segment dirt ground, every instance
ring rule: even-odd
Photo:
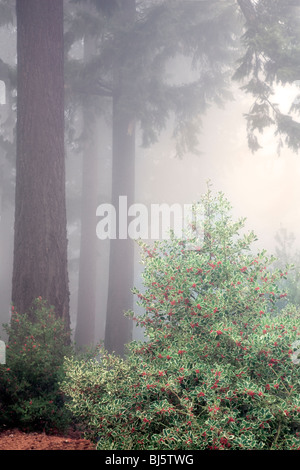
[[[43,433],[24,433],[17,429],[13,430],[5,430],[0,433],[0,451],[3,450],[95,450],[95,445],[91,442],[82,438],[74,432],[67,436],[61,436],[47,435]]]

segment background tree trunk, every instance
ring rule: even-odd
[[[110,352],[114,351],[118,354],[123,355],[125,351],[124,347],[132,338],[132,321],[124,316],[124,312],[133,308],[133,296],[131,291],[134,281],[134,241],[129,238],[119,238],[119,196],[127,196],[127,208],[134,203],[135,172],[135,117],[129,106],[127,97],[130,92],[130,77],[131,71],[126,61],[126,55],[115,61],[114,70],[113,103],[112,172],[112,204],[116,210],[117,225],[116,239],[110,241],[109,280],[105,337],[105,348]],[[120,6],[124,20],[123,25],[131,27],[135,19],[135,0],[123,0]],[[127,215],[122,211],[122,217]]]
[[[78,296],[76,329],[75,336],[76,346],[80,349],[86,346],[94,345],[95,337],[96,294],[97,276],[97,240],[95,226],[96,228],[96,210],[98,201],[99,179],[98,180],[99,154],[100,150],[99,145],[99,141],[96,137],[99,132],[100,121],[93,111],[83,108],[83,121],[84,147],[82,173],[82,185],[81,228]],[[93,38],[85,35],[84,44],[84,52],[86,61],[90,60],[95,53],[95,42]]]
[[[117,354],[124,355],[124,345],[131,340],[132,325],[132,321],[124,316],[124,311],[133,308],[133,295],[131,291],[134,281],[134,241],[129,238],[119,239],[119,196],[127,196],[127,207],[134,203],[135,144],[135,138],[133,129],[129,135],[128,130],[131,124],[125,117],[119,120],[118,109],[118,103],[114,102],[113,137],[113,156],[112,203],[116,210],[117,229],[116,232],[117,238],[110,241],[109,276],[107,311],[105,335],[105,348],[110,352],[115,351]],[[122,210],[121,217],[125,215]]]
[[[57,315],[65,320],[66,328],[69,328],[69,296],[67,262],[67,243],[65,193],[64,124],[64,74],[63,21],[63,0],[16,0],[17,22],[17,55],[18,89],[17,112],[17,143],[14,250],[12,300],[20,314],[29,310],[33,300],[39,295],[54,306]]]
[[[0,279],[0,307],[1,311],[0,316],[3,324],[8,323],[10,319],[11,291],[13,248],[13,241],[12,234],[14,223],[14,208],[13,203],[15,156],[15,145],[13,128],[14,116],[8,66],[3,63],[2,74],[0,69],[0,78],[5,84],[5,104],[1,104],[1,126],[3,126],[0,138],[0,154],[1,158],[0,167],[0,258],[1,262]],[[0,325],[0,335],[2,338],[5,333],[2,329],[2,325]]]
[[[11,195],[10,180],[10,176],[7,171],[6,164],[0,170],[0,184],[2,192],[0,198],[1,202],[0,237],[0,258],[1,262],[0,279],[0,297],[1,319],[3,323],[8,323],[10,318],[11,289],[13,244],[11,235],[12,233],[14,220],[14,211],[9,198]],[[1,325],[0,328],[0,336],[2,337],[3,333]]]

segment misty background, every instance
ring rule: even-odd
[[[299,155],[284,147],[279,155],[272,128],[263,137],[263,148],[254,154],[247,147],[246,125],[243,114],[248,112],[252,100],[233,83],[234,101],[230,102],[222,109],[213,106],[202,120],[203,127],[199,140],[200,155],[189,153],[180,158],[176,156],[174,141],[167,130],[161,137],[158,143],[146,150],[137,145],[136,162],[136,203],[144,203],[148,208],[151,203],[186,204],[196,202],[207,189],[207,181],[211,180],[213,192],[223,192],[232,205],[232,213],[234,218],[246,217],[245,230],[254,231],[259,239],[253,245],[253,250],[267,249],[269,253],[275,254],[278,244],[275,238],[277,233],[282,229],[296,237],[292,247],[295,251],[299,250],[300,225],[300,162]],[[98,304],[97,329],[99,337],[104,330],[105,304],[108,283],[106,267],[108,262],[108,242],[98,240],[99,256]],[[99,198],[99,204],[110,202],[110,179],[111,171],[108,142],[107,147],[108,155],[100,171],[102,198]],[[278,88],[278,95],[282,108],[289,108],[298,91],[295,87]],[[140,276],[142,269],[139,256],[139,249],[137,245],[136,252],[135,286],[142,288]],[[76,294],[73,299],[74,303],[71,312],[75,309]],[[183,67],[178,64],[178,74]],[[134,329],[137,338],[141,336]],[[76,282],[74,278],[74,290],[76,290]],[[140,309],[135,305],[136,312]],[[100,135],[99,144],[102,140]]]
[[[248,112],[253,99],[239,88],[236,82],[232,82],[232,91],[234,99],[226,104],[223,109],[214,106],[202,117],[201,132],[199,139],[199,154],[186,153],[182,158],[175,157],[175,143],[168,130],[162,133],[157,143],[146,149],[141,147],[138,133],[136,151],[136,185],[135,202],[147,205],[152,203],[185,204],[195,202],[206,189],[207,180],[211,181],[213,191],[222,191],[232,204],[234,217],[247,217],[246,229],[255,231],[258,237],[254,249],[266,248],[270,253],[274,253],[276,248],[276,234],[281,228],[295,235],[294,249],[299,250],[300,224],[300,157],[285,146],[277,154],[277,145],[272,127],[262,136],[263,147],[254,154],[248,149],[244,114]],[[69,249],[70,305],[71,329],[75,329],[76,321],[78,286],[78,261],[80,245],[80,206],[82,155],[69,145],[66,149],[66,182],[68,215],[70,214],[68,227]],[[102,340],[104,335],[108,279],[109,241],[97,240],[97,256],[98,262],[97,285],[96,326],[95,342]],[[14,200],[13,195],[8,205],[2,205],[1,224],[11,224],[11,238],[10,251],[3,253],[1,246],[1,277],[0,324],[9,320],[13,237],[13,210]],[[98,136],[99,154],[99,188],[98,205],[111,202],[111,130],[103,117],[99,117],[99,132]],[[0,28],[0,59],[11,64],[15,64],[16,58],[15,27]],[[295,85],[276,89],[279,106],[287,112],[299,91]],[[180,59],[170,64],[169,75],[171,80],[178,82],[188,79],[184,62]],[[0,88],[0,102],[1,126],[5,119],[6,113],[5,88],[2,81]],[[139,250],[136,246],[135,285],[141,287],[140,273],[142,268],[139,262]],[[73,53],[80,56],[81,52],[79,43]],[[95,238],[97,220],[95,214]],[[2,168],[3,174],[10,169]],[[73,216],[76,211],[78,216],[76,220]]]

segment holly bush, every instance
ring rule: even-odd
[[[288,274],[274,268],[274,259],[264,251],[254,254],[250,247],[256,238],[253,232],[241,234],[245,220],[232,221],[231,206],[222,193],[213,195],[209,188],[199,203],[204,209],[203,236],[189,234],[179,239],[173,236],[168,240],[157,241],[151,247],[141,242],[143,267],[143,290],[133,289],[144,314],[137,316],[132,312],[127,313],[145,332],[145,341],[132,341],[128,346],[128,354],[124,359],[103,350],[99,361],[82,361],[72,358],[65,361],[66,378],[61,387],[69,399],[68,406],[84,424],[89,437],[98,441],[98,449],[151,449],[168,450],[199,449],[252,450],[300,449],[300,365],[296,361],[295,343],[299,336],[299,310],[289,305],[278,311],[277,303],[287,295],[279,290],[280,280]]]
[[[8,337],[6,357],[6,364],[0,365],[0,426],[17,427],[27,430],[42,430],[46,431],[63,430],[70,422],[71,417],[70,412],[64,408],[64,398],[60,389],[59,384],[63,377],[63,362],[65,357],[70,355],[74,352],[67,343],[68,339],[63,322],[55,316],[53,309],[48,307],[46,302],[40,298],[36,299],[30,312],[21,315],[12,307],[11,321],[9,325],[3,325]]]

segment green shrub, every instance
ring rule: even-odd
[[[144,290],[133,289],[144,312],[139,318],[132,312],[127,313],[145,330],[146,340],[130,342],[128,357],[122,359],[103,351],[99,361],[79,361],[73,358],[65,361],[66,377],[61,388],[69,398],[68,406],[85,425],[88,436],[98,440],[98,449],[158,449],[162,450],[205,449],[245,450],[260,449],[300,449],[300,443],[300,367],[293,359],[293,345],[299,337],[300,316],[296,309],[288,306],[278,315],[276,303],[286,296],[278,289],[278,282],[287,274],[273,268],[273,258],[268,258],[264,251],[253,256],[250,247],[255,238],[254,233],[239,235],[245,221],[232,222],[230,214],[230,204],[221,193],[214,197],[209,189],[200,202],[205,208],[204,238],[200,240],[189,238],[165,240],[155,243],[153,247],[142,244],[144,268],[143,275]]]
[[[46,303],[40,298],[35,301],[31,313],[19,315],[13,307],[10,325],[3,325],[9,338],[7,346],[6,364],[0,366],[0,426],[17,427],[28,430],[61,430],[69,423],[70,413],[64,408],[64,398],[58,384],[63,378],[63,366],[64,357],[71,354],[71,349],[67,344],[67,335],[62,321],[56,318],[53,310],[47,307]]]

